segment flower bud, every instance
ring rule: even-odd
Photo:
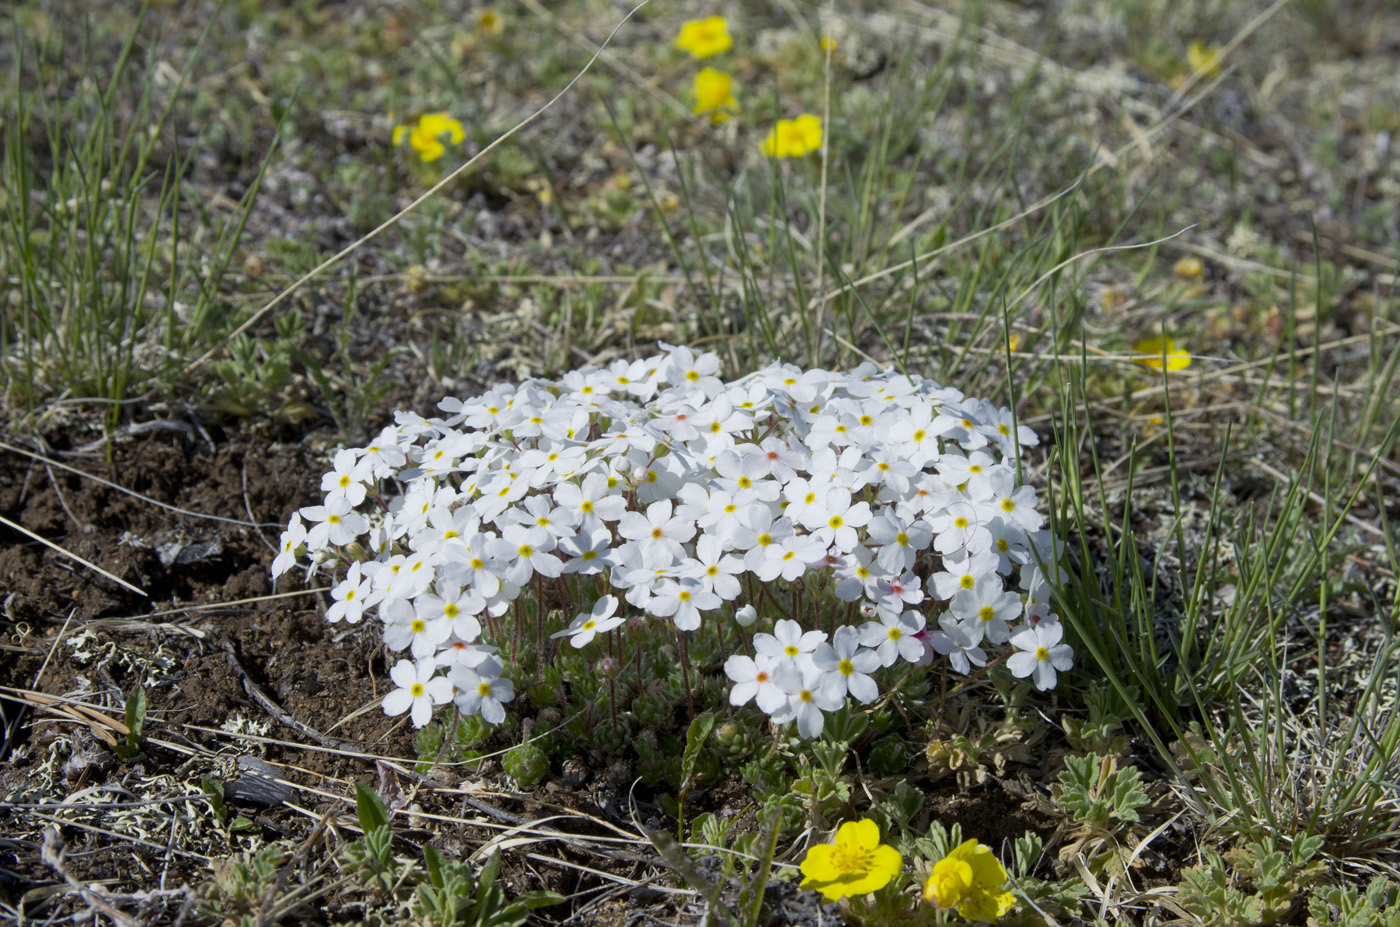
[[[619,674],[620,670],[620,666],[617,660],[611,657],[603,657],[594,664],[594,671],[600,678],[607,679],[615,679]]]
[[[755,622],[757,618],[757,612],[755,607],[751,605],[745,605],[735,611],[735,620],[741,627],[746,628],[751,627]]]

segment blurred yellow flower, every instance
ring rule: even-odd
[[[479,11],[475,16],[475,24],[478,31],[487,36],[494,37],[500,36],[504,30],[504,20],[498,11],[493,8],[487,8]]]
[[[1187,46],[1187,63],[1191,72],[1212,79],[1221,73],[1222,58],[1221,50],[1213,46],[1208,46],[1199,40],[1194,40]]]
[[[396,127],[393,134],[393,143],[398,146],[406,139],[424,162],[433,162],[442,157],[448,144],[460,144],[465,138],[464,129],[459,121],[451,117],[445,112],[422,115],[414,127],[404,126]]]
[[[902,871],[903,863],[901,854],[894,848],[880,843],[879,826],[872,820],[842,823],[832,843],[812,846],[800,866],[804,879],[800,888],[820,890],[828,902],[849,896],[867,894],[883,887]]]
[[[1149,368],[1159,370],[1163,369],[1164,354],[1166,370],[1171,371],[1182,370],[1190,366],[1191,360],[1189,352],[1177,349],[1174,340],[1169,337],[1154,337],[1139,341],[1132,349],[1137,356],[1133,357],[1133,362]]]
[[[683,25],[674,43],[676,47],[688,52],[695,58],[700,59],[708,58],[728,50],[732,45],[732,39],[727,30],[727,20],[721,16],[711,16],[705,19],[687,21]]]
[[[1204,264],[1200,258],[1188,255],[1181,258],[1173,265],[1173,272],[1180,278],[1190,281],[1199,280],[1204,274]]]
[[[762,152],[764,156],[772,158],[800,157],[819,149],[822,143],[822,126],[819,118],[810,114],[804,114],[792,120],[779,120],[762,145]]]
[[[925,898],[937,906],[946,909],[955,907],[963,918],[975,921],[994,921],[1006,914],[1014,904],[1014,896],[1000,889],[1007,879],[1005,870],[989,849],[973,839],[963,843],[934,865],[924,889]]]
[[[822,36],[820,39],[820,47],[823,52],[835,52],[837,48],[837,43],[835,39],[829,36]]]
[[[730,75],[712,68],[706,67],[696,74],[694,81],[694,90],[697,102],[693,110],[697,115],[709,114],[714,122],[722,122],[729,118],[729,114],[723,110],[734,108],[737,104],[732,94],[732,79]]]

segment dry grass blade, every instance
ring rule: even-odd
[[[0,523],[5,525],[18,532],[83,565],[112,581],[143,597],[148,597],[147,593],[140,588],[116,576],[103,568],[55,543],[46,539],[3,516],[0,516]]]
[[[281,528],[281,525],[269,523],[260,524],[227,517],[206,514],[185,509],[162,502],[85,471],[45,457],[34,452],[0,441],[0,449],[25,456],[45,465],[59,468],[83,478],[103,485],[162,509],[195,518],[215,521],[253,528]]]

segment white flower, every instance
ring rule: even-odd
[[[869,568],[874,556],[864,546],[857,546],[845,554],[842,564],[836,570],[838,581],[833,593],[841,600],[847,602],[854,602],[864,597],[872,599],[878,598],[877,585],[883,577]]]
[[[475,669],[464,667],[454,667],[449,673],[450,683],[459,691],[454,701],[462,713],[468,716],[479,713],[483,719],[493,724],[500,724],[505,718],[503,703],[513,700],[515,692],[511,680],[501,677],[503,666],[497,657],[492,656],[482,661]]]
[[[577,514],[580,528],[590,527],[602,522],[614,522],[621,518],[626,511],[626,502],[621,495],[613,493],[609,487],[607,477],[597,473],[591,473],[584,477],[581,486],[568,481],[558,483],[552,489],[553,497],[559,506]]]
[[[877,556],[879,566],[887,572],[900,573],[912,569],[918,553],[928,548],[932,538],[932,531],[922,521],[909,521],[899,516],[892,507],[883,509],[870,523],[868,531],[869,540],[881,546]]]
[[[794,535],[777,544],[769,545],[765,550],[765,559],[751,569],[762,582],[770,582],[779,577],[791,583],[807,572],[810,566],[823,560],[827,551],[826,544],[816,536]]]
[[[831,696],[821,689],[826,675],[823,671],[813,666],[808,666],[792,676],[788,686],[788,702],[787,707],[771,714],[774,722],[781,724],[791,720],[796,720],[799,733],[802,737],[813,738],[819,737],[824,727],[824,711],[837,711],[844,705],[844,698]]]
[[[559,576],[563,570],[563,561],[549,553],[556,547],[556,540],[547,530],[537,526],[507,525],[502,528],[501,537],[491,542],[488,547],[491,556],[506,565],[501,577],[521,586],[535,573],[551,578]]]
[[[961,591],[954,596],[950,604],[950,610],[972,634],[976,641],[987,640],[993,643],[1005,643],[1011,637],[1010,624],[1022,613],[1022,600],[1016,593],[1002,590],[997,583],[983,583],[973,589]]]
[[[970,549],[979,550],[986,546],[987,530],[981,521],[981,514],[977,505],[969,500],[952,502],[941,514],[928,516],[929,526],[935,534],[934,547],[937,552],[947,555]]]
[[[741,585],[738,578],[744,571],[743,561],[739,557],[725,554],[722,542],[716,537],[707,534],[701,536],[696,543],[696,556],[683,567],[684,575],[697,579],[707,591],[712,591],[725,601],[732,600],[741,593]]]
[[[942,558],[944,571],[933,575],[931,579],[936,599],[949,600],[960,591],[973,590],[980,582],[993,582],[1000,588],[1000,580],[994,576],[998,560],[995,554],[987,552]]]
[[[370,580],[361,576],[361,563],[355,562],[350,566],[345,579],[332,590],[333,603],[327,610],[326,617],[329,622],[335,623],[343,619],[350,624],[358,623],[372,588]]]
[[[565,630],[552,634],[552,638],[570,637],[570,644],[577,649],[581,649],[591,642],[596,635],[606,633],[621,625],[625,619],[614,614],[618,606],[618,599],[611,595],[604,595],[598,599],[589,613],[579,613]]]
[[[799,668],[810,665],[810,656],[819,644],[826,640],[826,633],[818,630],[804,632],[796,620],[782,619],[775,624],[773,634],[759,633],[754,635],[754,648],[759,653],[772,657],[780,663],[785,661]]]
[[[571,559],[564,562],[563,573],[568,574],[594,575],[616,564],[611,547],[612,533],[599,524],[595,527],[582,529],[572,537],[564,538],[559,541],[558,549]]]
[[[901,656],[909,663],[915,663],[923,656],[924,648],[916,635],[925,627],[925,618],[920,612],[909,610],[900,614],[881,610],[878,615],[878,620],[866,623],[860,629],[861,643],[874,649],[883,667],[892,666]]]
[[[470,642],[475,642],[481,634],[481,625],[475,616],[486,609],[486,599],[473,589],[459,587],[451,583],[440,583],[439,594],[423,594],[414,599],[415,616],[429,622],[444,617],[449,624],[452,634],[458,638]]]
[[[307,537],[307,531],[301,520],[299,513],[294,512],[290,517],[287,529],[281,535],[279,552],[272,562],[271,571],[274,578],[278,577],[289,570],[295,565],[298,554]]]
[[[1032,676],[1037,689],[1044,691],[1054,687],[1057,681],[1056,671],[1067,671],[1072,667],[1073,651],[1068,645],[1060,644],[1063,633],[1063,629],[1059,622],[1044,621],[1033,627],[1013,635],[1009,642],[1020,650],[1007,659],[1007,667],[1017,677]]]
[[[343,497],[330,499],[322,506],[306,507],[300,510],[300,515],[315,524],[308,531],[305,543],[309,550],[321,550],[328,544],[342,546],[349,544],[368,529],[368,522],[364,517],[352,511],[352,505]]]
[[[347,448],[339,450],[333,458],[333,470],[322,477],[321,490],[327,493],[327,501],[334,499],[344,499],[351,506],[357,506],[364,500],[367,490],[365,482],[370,476],[371,466],[370,462],[357,459],[356,451]]]
[[[789,665],[777,663],[774,659],[760,654],[756,659],[741,655],[729,656],[724,666],[725,673],[735,684],[730,693],[730,703],[737,707],[753,699],[763,712],[770,715],[784,708],[788,701],[787,691],[778,681],[783,680],[790,688],[794,681],[789,675],[795,676],[795,670]]]
[[[706,591],[699,581],[690,579],[666,580],[660,583],[646,607],[649,613],[658,617],[670,617],[677,629],[684,631],[694,631],[701,625],[701,613],[718,608],[722,601],[715,593]]]
[[[409,647],[413,656],[420,659],[434,654],[440,644],[452,634],[452,623],[444,614],[432,619],[425,619],[419,616],[410,601],[402,599],[393,599],[381,604],[379,611],[385,622],[384,638],[386,646],[393,651],[401,651]]]
[[[436,664],[433,658],[429,657],[417,661],[399,660],[390,671],[390,677],[398,688],[384,696],[382,705],[386,715],[397,716],[409,710],[411,721],[416,729],[426,725],[431,718],[433,706],[446,703],[452,699],[452,685],[446,677],[435,677]]]
[[[921,588],[921,581],[918,575],[911,571],[898,576],[882,577],[876,582],[876,604],[883,610],[899,613],[903,611],[906,605],[917,605],[923,601],[924,593]]]
[[[653,548],[664,550],[674,559],[684,555],[683,542],[688,541],[696,534],[694,521],[679,514],[673,515],[673,502],[667,498],[649,504],[645,515],[637,512],[626,512],[618,524],[618,533],[621,537],[635,541],[645,550]]]
[[[945,613],[940,618],[940,630],[934,632],[930,637],[930,645],[940,654],[947,655],[954,670],[965,675],[969,673],[972,665],[986,666],[986,654],[978,645],[981,638],[975,639],[951,614]]]
[[[821,643],[812,654],[812,664],[825,674],[820,683],[823,693],[829,700],[844,699],[847,693],[865,704],[875,700],[879,694],[878,686],[869,674],[880,667],[880,659],[874,651],[859,646],[860,633],[852,626],[844,626],[837,629],[831,643]]]
[[[998,516],[1012,521],[1028,532],[1036,532],[1044,525],[1044,517],[1035,509],[1036,495],[1034,488],[1028,485],[1015,486],[1014,475],[1009,468],[999,468],[989,479],[991,499],[983,504],[984,522]]]
[[[855,529],[866,526],[871,521],[871,509],[866,501],[853,502],[850,493],[837,487],[829,487],[817,503],[807,508],[802,522],[805,527],[815,532],[815,536],[843,551],[851,550],[858,542],[858,535]]]

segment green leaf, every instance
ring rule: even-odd
[[[126,702],[125,711],[126,724],[129,730],[128,741],[134,747],[141,736],[147,705],[146,695],[143,687],[138,685]]]
[[[442,852],[431,845],[424,845],[424,863],[433,887],[440,890],[445,886],[443,871],[447,864]]]
[[[372,831],[378,828],[388,828],[390,820],[389,811],[375,791],[360,783],[356,783],[357,805],[359,820],[362,828],[367,835]]]
[[[567,900],[565,896],[551,891],[535,891],[525,893],[517,896],[515,903],[524,905],[531,910],[563,903]]]
[[[687,791],[703,746],[714,726],[716,717],[714,712],[705,712],[695,718],[689,726],[686,737],[686,745],[682,759],[682,792]]]

